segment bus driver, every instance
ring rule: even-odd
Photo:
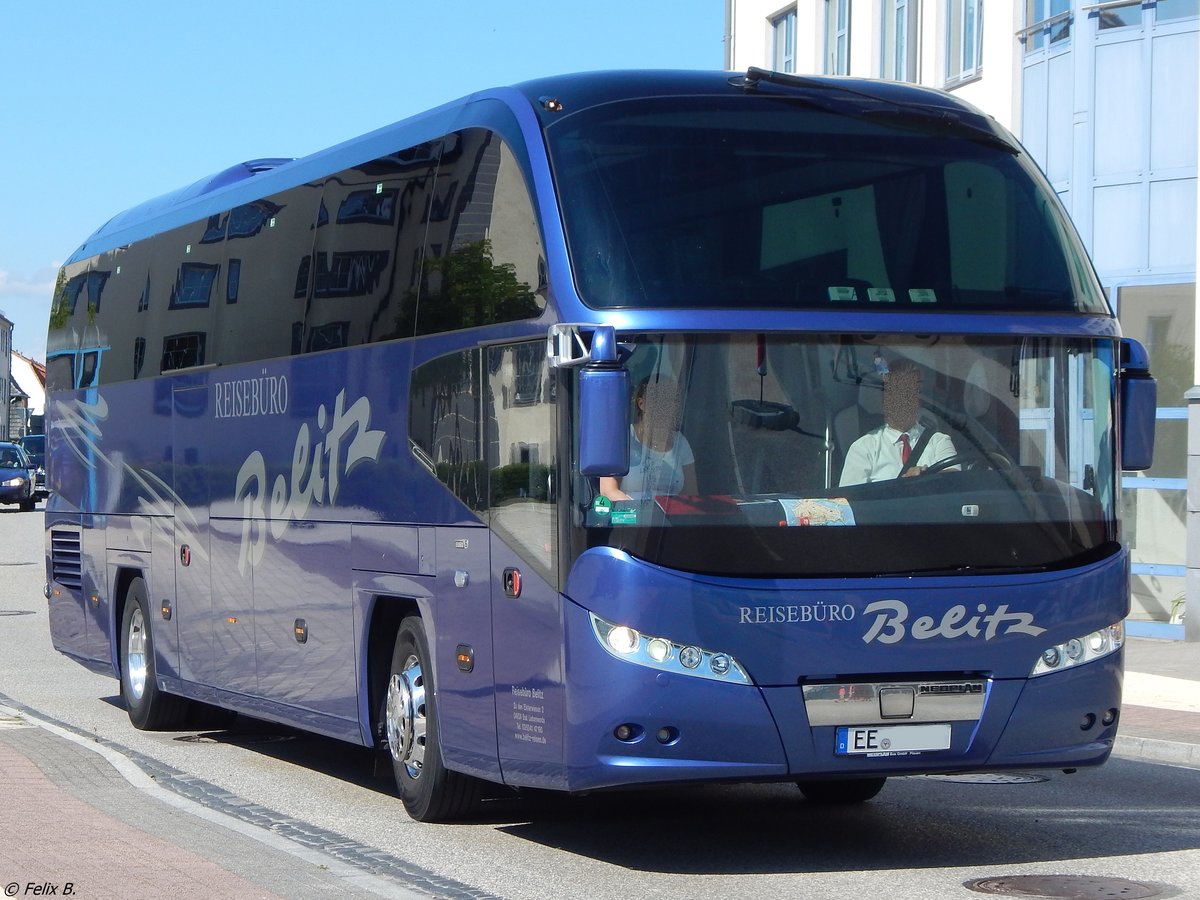
[[[956,451],[949,435],[928,429],[918,421],[920,406],[921,372],[913,363],[903,360],[895,363],[883,377],[883,400],[884,424],[858,438],[848,449],[839,485],[844,486],[875,482],[922,474],[929,466],[955,455]]]

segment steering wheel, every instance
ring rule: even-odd
[[[926,475],[935,474],[960,464],[965,468],[970,467],[976,467],[981,465],[998,470],[1011,470],[1014,464],[1012,460],[1004,454],[996,451],[986,451],[981,457],[965,453],[957,453],[952,456],[934,463],[927,467],[922,474]]]

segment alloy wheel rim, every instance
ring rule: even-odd
[[[426,747],[427,725],[425,683],[420,660],[412,654],[403,665],[400,672],[392,675],[388,685],[386,708],[386,729],[389,752],[394,762],[404,766],[409,777],[415,780],[420,777],[423,770]]]
[[[146,637],[144,617],[141,610],[138,606],[133,612],[131,617],[127,642],[127,655],[126,659],[130,692],[134,700],[140,701],[144,694],[147,674]]]

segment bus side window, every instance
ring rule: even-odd
[[[446,137],[430,209],[417,315],[417,334],[430,334],[537,317],[545,307],[543,250],[536,215],[516,158],[497,133],[474,127]]]
[[[433,359],[413,370],[409,406],[409,432],[414,454],[466,507],[476,512],[486,509],[488,501],[488,481],[480,430],[482,399],[479,395],[479,372],[481,351],[473,349],[453,353]]]

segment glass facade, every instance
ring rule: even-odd
[[[1133,553],[1132,618],[1158,622],[1178,621],[1186,588],[1188,423],[1185,395],[1193,386],[1195,361],[1195,284],[1121,287],[1117,293],[1117,307],[1124,334],[1142,342],[1150,356],[1151,370],[1158,382],[1158,407],[1153,467],[1145,472],[1125,474],[1121,518]]]

